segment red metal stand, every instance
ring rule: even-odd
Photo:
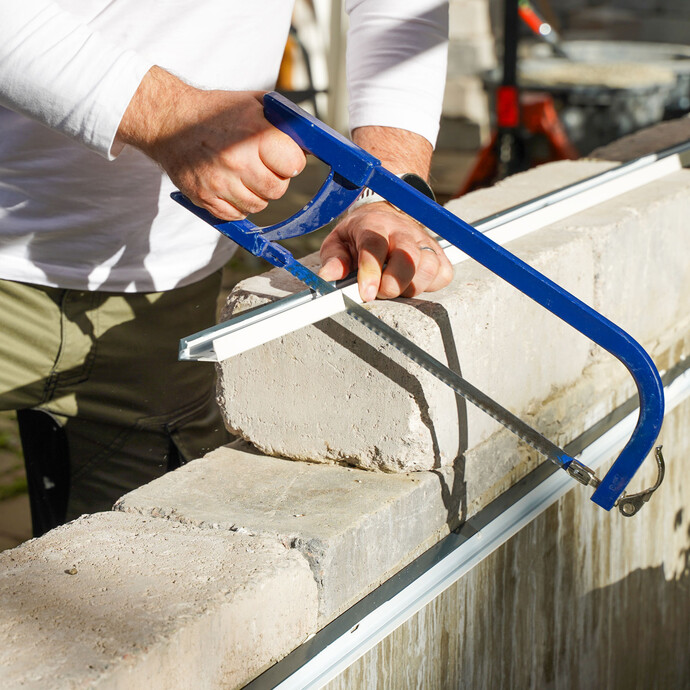
[[[542,92],[521,92],[519,96],[519,121],[524,131],[533,137],[544,137],[548,147],[548,156],[540,158],[533,157],[523,166],[527,168],[554,160],[575,159],[580,156],[569,140],[559,119],[551,96]],[[456,196],[461,196],[475,189],[488,186],[500,178],[499,171],[498,132],[494,132],[490,141],[480,152],[475,163],[466,180]],[[497,96],[497,116],[502,122],[506,120],[516,120],[509,103],[511,94],[501,95],[500,87]]]

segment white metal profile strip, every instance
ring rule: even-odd
[[[324,686],[463,576],[569,491],[584,489],[565,472],[556,471],[489,522],[452,552],[395,595],[355,623],[350,629],[312,657],[291,675],[273,687],[283,690],[315,690]],[[635,423],[638,413],[636,409],[583,450],[579,457],[589,468],[596,469],[612,456],[626,441]],[[665,387],[667,414],[690,396],[690,368]]]
[[[680,153],[655,154],[641,158],[525,203],[477,223],[475,227],[497,243],[503,245],[584,210],[650,183],[682,168],[683,164]],[[278,301],[245,316],[240,316],[216,327],[184,339],[181,343],[180,358],[207,361],[221,361],[346,310],[343,294],[358,303],[362,303],[355,283],[326,296],[316,296],[305,293]],[[441,245],[452,264],[457,265],[469,257],[460,250],[442,239]]]
[[[221,361],[297,330],[306,325],[314,323],[343,311],[344,307],[344,295],[358,303],[362,303],[358,290],[358,285],[354,283],[338,291],[312,299],[289,309],[276,312],[245,324],[239,329],[213,339],[213,348],[217,361]]]
[[[480,223],[476,227],[496,243],[502,245],[590,208],[666,176],[683,168],[679,155],[673,155],[659,159],[652,157],[635,161],[636,165],[626,168],[625,174],[613,175],[609,173],[618,172],[618,168],[585,180],[568,188],[571,193],[555,202],[547,205],[538,206],[526,214],[511,219],[510,214],[500,225],[488,230]],[[467,259],[467,255],[453,245],[443,242],[444,249],[449,260],[455,265]]]

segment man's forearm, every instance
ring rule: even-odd
[[[433,149],[431,143],[420,135],[406,130],[379,126],[364,126],[356,129],[353,133],[354,142],[378,158],[387,169],[394,173],[414,173],[428,180]]]
[[[302,171],[306,158],[300,147],[288,136],[271,125],[263,116],[262,92],[202,90],[189,86],[159,67],[153,67],[143,79],[122,120],[118,132],[118,143],[134,145],[148,155],[162,167],[175,185],[193,201],[218,217],[227,220],[237,220],[266,207],[268,200],[280,198],[287,188],[288,180]]]
[[[184,82],[158,66],[153,66],[143,78],[120,123],[116,138],[120,144],[130,144],[149,154],[159,141],[176,134],[175,128],[182,129],[187,121],[190,125],[199,117],[199,113],[190,110],[190,106],[183,97],[195,91]]]

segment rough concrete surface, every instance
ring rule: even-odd
[[[366,468],[390,471],[424,470],[451,463],[462,450],[462,441],[458,434],[457,415],[461,414],[451,391],[414,365],[410,367],[405,359],[391,347],[381,343],[364,328],[344,315],[306,328],[222,363],[220,398],[228,428],[250,441],[266,454],[319,462],[342,462]],[[427,302],[419,300],[415,303],[375,304],[371,310],[399,330],[442,361],[445,357],[442,339],[433,313],[425,312]],[[433,420],[450,415],[457,416],[452,424],[435,425]],[[443,310],[437,310],[439,320],[444,318]]]
[[[298,550],[310,564],[319,589],[319,622],[324,623],[352,604],[457,525],[460,520],[461,485],[456,485],[451,471],[410,475],[387,475],[335,466],[325,466],[268,457],[229,446],[220,449],[126,495],[115,505],[118,510],[147,515],[156,515],[189,524],[275,539]]]
[[[0,555],[0,687],[7,688],[151,688],[231,688],[240,686],[289,651],[316,628],[316,588],[308,566],[300,554],[274,540],[248,537],[226,531],[206,530],[161,519],[114,513],[104,513],[82,518]]]

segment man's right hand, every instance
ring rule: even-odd
[[[195,203],[223,220],[238,220],[264,209],[270,200],[279,198],[285,193],[290,179],[302,171],[306,163],[305,154],[291,138],[270,124],[263,116],[262,92],[230,91],[203,91],[188,85],[161,68],[153,67],[143,79],[120,124],[116,142],[135,146],[159,164],[179,189]]]

